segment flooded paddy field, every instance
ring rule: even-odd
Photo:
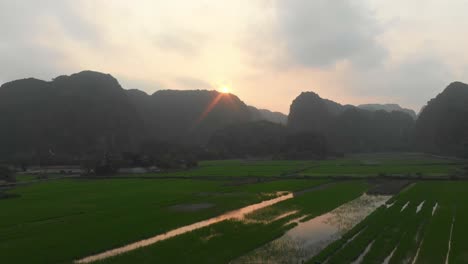
[[[369,188],[368,184],[364,182],[344,182],[329,185],[325,188],[318,188],[314,190],[281,202],[246,215],[244,219],[225,221],[145,247],[127,253],[103,260],[103,263],[183,263],[193,263],[194,258],[199,263],[228,263],[259,248],[269,242],[284,235],[288,230],[292,231],[299,224],[292,220],[300,218],[311,219],[326,213],[338,207],[343,204],[358,198]]]
[[[468,263],[468,247],[465,239],[468,234],[466,226],[468,207],[468,196],[466,192],[468,183],[464,182],[421,182],[411,186],[388,202],[388,206],[382,206],[341,238],[330,245],[307,263],[350,263],[354,261],[358,263]],[[350,243],[349,237],[354,237]]]
[[[363,195],[351,201],[346,203],[331,211],[309,220],[302,217],[290,221],[298,225],[288,231],[281,237],[247,254],[232,262],[233,263],[302,263],[317,254],[329,244],[338,239],[361,221],[376,209],[385,203],[392,196],[362,194]]]
[[[69,263],[77,259],[167,232],[173,229],[217,216],[223,213],[276,197],[280,191],[293,192],[313,187],[327,182],[322,180],[287,180],[246,185],[232,186],[223,181],[114,179],[106,180],[68,180],[52,181],[14,188],[6,192],[14,198],[0,200],[0,263]]]
[[[412,154],[406,157],[357,155],[341,159],[318,161],[251,161],[247,160],[203,161],[197,169],[149,175],[106,179],[75,178],[19,185],[2,190],[10,199],[0,199],[0,262],[13,263],[71,263],[108,252],[113,253],[97,259],[89,258],[90,262],[119,263],[303,263],[318,263],[468,263],[468,248],[463,244],[468,232],[462,223],[468,222],[467,193],[468,184],[463,181],[423,181],[411,175],[432,166],[439,166],[435,172],[448,175],[460,167],[459,161]],[[393,166],[400,173],[409,173],[409,177],[402,179],[387,178],[377,173]],[[335,178],[319,177],[323,173],[331,175],[359,175],[364,177]],[[176,180],[157,176],[174,175]]]

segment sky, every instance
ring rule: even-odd
[[[214,0],[41,0],[0,0],[0,84],[12,80],[30,77],[48,80],[60,75],[67,75],[84,70],[92,70],[113,74],[125,89],[140,89],[150,94],[161,89],[219,89],[226,86],[248,104],[288,114],[291,102],[303,91],[313,91],[326,98],[345,104],[380,103],[396,103],[417,111],[453,81],[468,82],[468,37],[466,33],[468,18],[465,12],[468,0],[228,0],[224,1]]]

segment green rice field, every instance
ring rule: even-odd
[[[233,160],[211,161],[202,161],[197,168],[181,171],[154,174],[154,176],[205,176],[250,177],[282,176],[284,177],[297,175],[306,176],[388,176],[396,175],[407,176],[442,176],[453,175],[459,173],[462,166],[462,162],[458,160],[444,158],[421,154],[404,153],[406,154],[373,154],[351,155],[344,158],[318,161],[273,161],[251,160]]]
[[[218,215],[222,213],[276,196],[276,191],[293,191],[312,187],[325,182],[321,180],[313,181],[279,181],[257,184],[234,186],[226,182],[216,181],[116,179],[112,180],[60,180],[20,187],[9,191],[20,197],[0,200],[0,260],[15,260],[15,263],[58,263],[69,262],[77,258],[152,236],[185,225]],[[209,204],[213,206],[202,210],[174,210],[170,207],[185,204]],[[26,248],[29,254],[23,253]]]
[[[39,181],[35,175],[21,175],[17,177],[18,185],[1,189],[0,202],[0,263],[72,263],[77,260],[171,231],[178,228],[216,217],[240,208],[279,197],[288,193],[292,196],[286,200],[248,213],[241,219],[228,219],[119,255],[97,261],[103,263],[230,263],[281,237],[294,228],[360,197],[365,193],[399,182],[403,182],[385,206],[381,206],[356,225],[339,236],[307,259],[308,263],[414,263],[468,263],[467,229],[465,225],[468,221],[468,183],[462,175],[465,161],[419,154],[399,154],[353,155],[338,159],[297,161],[245,160],[203,161],[194,169],[138,175],[120,175],[109,178],[61,178]],[[403,179],[385,178],[395,175]],[[327,176],[344,176],[338,178]]]
[[[342,238],[329,246],[308,263],[349,263],[361,257],[363,263],[446,263],[468,263],[468,245],[466,241],[467,230],[466,226],[468,207],[468,196],[466,192],[468,183],[464,182],[440,182],[435,181],[415,184],[395,197],[389,202],[388,207],[381,207]]]

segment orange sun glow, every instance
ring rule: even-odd
[[[230,91],[231,91],[229,87],[225,86],[222,86],[219,91],[223,93],[230,93]]]

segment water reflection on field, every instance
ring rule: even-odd
[[[360,197],[333,210],[333,211],[304,222],[297,221],[298,225],[289,231],[282,237],[269,243],[234,261],[231,263],[302,263],[318,253],[332,242],[338,239],[373,211],[385,203],[392,196],[375,195],[377,196],[364,194]]]

